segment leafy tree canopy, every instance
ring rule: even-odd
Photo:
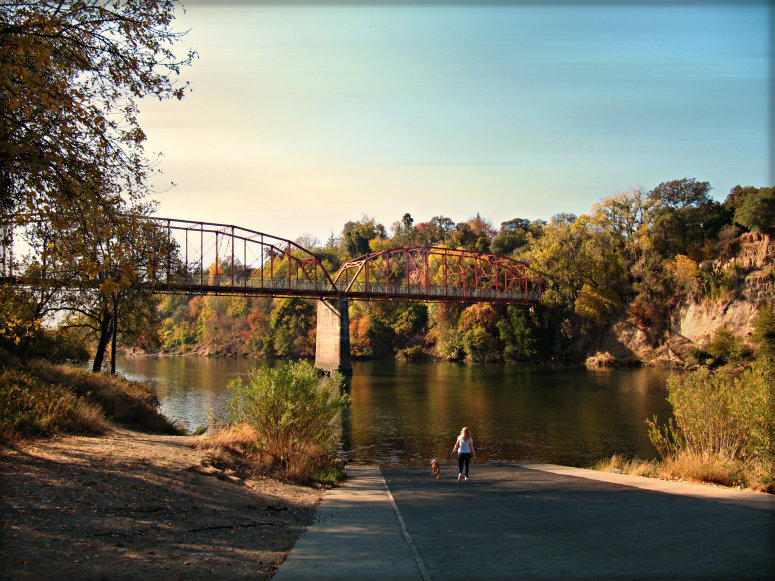
[[[771,187],[765,188],[746,187],[736,186],[731,191],[725,202],[725,206],[734,213],[734,222],[752,231],[763,231],[775,229],[775,188]]]
[[[180,67],[193,61],[193,52],[180,60],[171,49],[183,34],[171,30],[177,0],[122,0],[118,2],[103,0],[22,0],[0,4],[0,206],[4,214],[74,206],[87,213],[99,206],[112,207],[118,196],[143,196],[146,192],[145,180],[152,168],[143,151],[144,134],[138,122],[138,99],[152,94],[160,99],[182,97],[187,86],[178,82]]]
[[[663,182],[649,192],[648,196],[650,200],[658,202],[665,206],[677,209],[689,206],[694,206],[698,207],[710,203],[709,192],[711,188],[709,182],[698,182],[694,179],[685,178],[667,182]]]

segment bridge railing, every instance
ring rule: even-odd
[[[403,298],[432,300],[448,300],[473,301],[486,300],[496,302],[534,302],[540,298],[540,288],[512,290],[477,288],[462,288],[435,286],[420,287],[405,284],[365,283],[357,281],[350,285],[345,295],[361,299],[395,299],[399,300]]]
[[[232,278],[231,274],[217,275],[206,274],[202,276],[198,272],[178,273],[168,278],[156,280],[156,288],[162,291],[170,292],[182,290],[192,292],[199,290],[203,292],[243,292],[247,294],[266,294],[275,295],[284,292],[291,294],[315,294],[335,296],[337,292],[326,280],[307,280],[284,277],[266,277],[237,275]]]

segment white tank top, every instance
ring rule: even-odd
[[[466,441],[462,436],[458,436],[459,447],[458,452],[461,453],[471,453],[471,446],[473,439],[471,438]]]

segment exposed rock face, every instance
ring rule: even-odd
[[[689,300],[679,305],[671,315],[672,323],[666,335],[661,337],[650,337],[648,329],[643,329],[628,321],[621,321],[615,324],[591,360],[600,361],[600,354],[610,355],[619,363],[631,363],[637,361],[649,364],[682,365],[690,348],[701,344],[719,328],[725,328],[746,340],[753,332],[753,321],[762,305],[775,305],[775,242],[769,234],[749,233],[740,236],[738,252],[730,260],[714,260],[711,264],[717,272],[728,274],[736,283],[733,289],[716,299],[705,299],[698,302]]]
[[[706,336],[711,335],[721,326],[741,337],[749,337],[753,330],[752,322],[761,306],[767,304],[773,305],[775,297],[775,288],[773,276],[773,264],[775,260],[775,242],[768,234],[750,233],[741,236],[739,251],[732,259],[725,261],[714,261],[713,266],[723,272],[735,272],[740,282],[736,289],[718,300],[706,300],[699,303],[691,302],[682,306],[675,315],[672,334],[681,336],[695,343],[702,342]]]

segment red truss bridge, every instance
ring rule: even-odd
[[[172,293],[275,296],[317,299],[315,366],[325,370],[352,374],[349,340],[349,299],[368,300],[431,301],[469,303],[482,302],[531,305],[538,303],[544,289],[542,278],[529,274],[526,264],[504,256],[445,248],[440,246],[394,249],[371,253],[349,261],[336,270],[324,259],[290,240],[235,226],[168,218],[144,218],[139,223],[146,232],[140,236],[152,235],[152,244],[164,249],[145,262],[143,278],[157,293]],[[37,249],[26,243],[25,226],[0,225],[2,282],[32,286],[44,286],[52,280],[67,285],[67,265],[59,265],[60,271],[40,268],[50,262],[46,243]],[[38,268],[18,268],[34,264]]]
[[[540,277],[528,273],[528,265],[505,256],[446,248],[438,246],[394,249],[371,253],[349,261],[336,270],[319,256],[292,241],[237,226],[169,218],[145,218],[156,227],[158,234],[166,238],[165,254],[154,261],[154,269],[145,273],[145,280],[159,293],[206,293],[236,295],[254,295],[335,299],[461,302],[484,302],[514,304],[536,304],[541,296],[545,285]],[[15,265],[15,256],[33,258],[37,250],[19,243],[21,237],[16,229],[3,228],[2,261],[2,279],[35,286],[35,280],[26,280]]]
[[[156,272],[151,282],[159,292],[177,292],[375,300],[466,302],[484,302],[518,304],[534,304],[540,299],[544,286],[540,277],[529,274],[526,264],[504,256],[438,247],[403,248],[371,253],[349,261],[335,271],[317,255],[292,241],[236,226],[167,218],[152,218],[171,243],[165,267]]]

